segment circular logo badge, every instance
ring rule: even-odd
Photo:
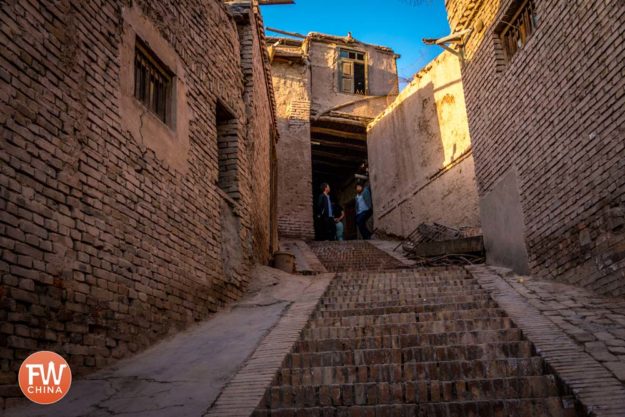
[[[19,370],[18,378],[20,387],[25,396],[30,400],[38,404],[46,405],[55,403],[62,399],[70,389],[72,378],[70,367],[64,358],[54,352],[48,351],[39,351],[29,356],[22,364]]]

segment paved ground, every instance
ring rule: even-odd
[[[526,299],[528,303],[534,307],[569,336],[580,346],[620,380],[625,383],[625,299],[618,299],[599,296],[585,289],[569,285],[546,281],[538,280],[534,278],[517,276],[507,269],[494,268],[505,281],[520,295]]]
[[[585,345],[575,341],[561,326],[557,319],[553,322],[552,315],[548,315],[534,306],[535,300],[541,298],[550,299],[556,297],[556,293],[543,294],[542,290],[533,298],[525,286],[551,288],[563,293],[574,288],[567,288],[551,283],[541,283],[536,280],[533,284],[531,279],[518,277],[504,270],[483,266],[473,266],[468,269],[484,289],[490,292],[491,296],[533,343],[540,355],[559,378],[575,395],[592,417],[625,417],[625,385],[605,366],[606,362],[600,360],[589,353]],[[559,314],[567,316],[570,310],[568,306],[561,305]],[[567,326],[567,332],[577,331],[575,327]],[[563,295],[556,298],[567,297]]]
[[[301,240],[289,239],[289,240],[280,240],[280,250],[292,253],[296,259],[296,270],[298,274],[308,275],[328,272],[323,265],[318,259],[307,244]]]
[[[579,417],[572,396],[559,386],[557,379],[521,332],[468,272],[460,267],[450,268],[421,268],[410,270],[380,270],[339,273],[330,285],[301,336],[288,356],[253,417],[396,417],[502,417]]]
[[[300,329],[304,324],[327,283],[328,279],[293,276],[267,267],[259,267],[247,296],[228,311],[223,312],[183,333],[175,336],[134,357],[120,362],[115,366],[74,382],[68,396],[53,406],[41,406],[33,405],[7,410],[6,417],[19,417],[51,416],[58,417],[106,417],[111,416],[161,417],[203,416],[219,397],[226,386],[246,363],[253,362],[254,353],[263,343],[265,336],[274,340],[273,333],[283,322],[294,323]],[[286,341],[286,348],[273,346],[273,356],[282,359],[296,338],[296,334]],[[264,372],[270,376],[267,381],[260,380],[261,390],[249,413],[257,403],[279,364]]]
[[[293,241],[302,273],[323,271],[320,259],[329,270],[358,270],[333,280],[329,290],[324,294],[334,274],[296,276],[259,266],[248,295],[231,309],[132,358],[74,383],[69,396],[53,407],[31,406],[7,411],[6,417],[53,416],[58,417],[159,416],[249,417],[260,402],[257,416],[275,415],[296,417],[295,407],[304,404],[309,416],[337,415],[349,408],[352,416],[377,415],[414,415],[415,410],[431,415],[462,416],[513,415],[521,417],[574,415],[569,394],[574,394],[593,416],[625,417],[625,300],[600,297],[580,288],[518,276],[504,269],[481,266],[468,268],[472,275],[467,277],[435,271],[407,272],[408,263],[385,242],[326,243],[309,246]],[[366,373],[355,361],[370,366]],[[353,407],[353,401],[367,402],[361,407]],[[519,401],[509,396],[518,395],[529,397]],[[560,381],[554,386],[552,374]],[[531,342],[532,350],[522,350]],[[470,302],[461,297],[475,297]]]
[[[403,264],[408,267],[414,266],[416,262],[406,257],[401,247],[402,242],[393,240],[370,240],[369,243],[391,256],[398,260]]]

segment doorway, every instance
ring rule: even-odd
[[[357,238],[357,234],[355,222],[355,186],[357,181],[366,181],[368,177],[366,130],[366,124],[362,122],[356,122],[352,120],[327,120],[330,118],[322,118],[311,123],[312,186],[313,204],[315,217],[317,221],[318,204],[322,183],[330,184],[332,202],[341,206],[347,216],[343,222],[345,227],[344,238],[348,240]],[[319,239],[320,226],[316,220],[315,225],[315,238]]]

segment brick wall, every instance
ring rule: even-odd
[[[223,2],[175,1],[127,2],[118,1],[96,2],[6,2],[0,11],[0,115],[2,138],[0,150],[0,408],[11,405],[20,394],[14,385],[19,364],[30,352],[45,349],[57,351],[67,358],[75,374],[83,374],[144,348],[160,338],[204,318],[240,296],[248,280],[248,269],[253,257],[264,260],[269,252],[268,195],[269,161],[267,157],[272,123],[268,87],[249,86],[266,82],[259,74],[261,53],[253,52],[254,77],[243,77],[241,58],[253,44],[240,46],[237,26]],[[121,111],[124,103],[139,106],[125,92],[124,76],[132,71],[121,58],[128,38],[134,42],[135,30],[176,74],[176,124],[168,128],[148,112]],[[227,107],[237,119],[239,196],[235,199],[218,188],[217,101]]]
[[[485,29],[473,35],[467,47],[467,63],[463,70],[463,75],[480,195],[487,198],[506,172],[516,172],[525,229],[524,239],[529,257],[530,270],[535,274],[581,285],[603,294],[625,296],[625,140],[625,29],[621,23],[625,18],[625,2],[619,0],[595,1],[534,0],[538,19],[536,32],[529,41],[507,64],[501,60],[502,50],[495,37],[495,27],[512,5],[512,0],[476,2],[482,5],[466,24],[455,26],[456,31],[482,21]],[[468,5],[468,0],[447,1],[452,27],[459,21],[457,11]]]
[[[459,62],[456,56],[445,52],[416,74],[412,81],[389,107],[369,125],[367,136],[369,169],[375,209],[375,226],[378,231],[395,236],[406,237],[415,231],[419,224],[436,222],[453,227],[479,226],[479,212],[477,191]]]
[[[276,97],[278,121],[278,127],[280,134],[280,141],[277,146],[278,158],[278,229],[281,236],[292,237],[309,240],[314,238],[312,184],[311,147],[310,138],[310,67],[304,63],[291,62],[275,59],[272,65],[273,81]]]
[[[271,71],[264,38],[264,25],[258,7],[253,7],[250,14],[248,5],[241,10],[248,10],[245,19],[239,19],[239,34],[242,47],[242,64],[245,87],[244,97],[248,116],[246,128],[248,157],[252,168],[252,174],[249,179],[250,183],[251,204],[253,208],[250,212],[253,225],[253,244],[256,249],[256,259],[266,263],[277,248],[277,237],[273,231],[276,227],[275,221],[276,211],[275,196],[271,193],[272,174],[276,175],[277,167],[272,166],[272,158],[278,137],[275,115],[275,107]]]

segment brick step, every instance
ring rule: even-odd
[[[402,278],[407,277],[437,277],[460,276],[471,276],[463,267],[454,267],[446,269],[432,268],[410,268],[388,271],[378,271],[374,274],[367,273],[366,271],[350,272],[342,274],[339,278],[341,280],[364,281],[382,279],[390,277],[398,277]]]
[[[272,386],[265,394],[259,405],[262,408],[272,409],[277,408],[339,406],[396,404],[409,404],[433,402],[476,401],[522,398],[544,398],[558,395],[558,387],[555,379],[552,375],[476,380],[440,381],[433,380],[390,383],[386,382],[327,385]]]
[[[385,295],[404,294],[402,293],[410,294],[422,292],[424,293],[439,294],[443,295],[448,292],[461,292],[467,290],[479,290],[484,291],[483,288],[476,283],[467,281],[465,285],[453,285],[448,286],[443,282],[435,284],[416,285],[403,288],[366,288],[348,289],[340,287],[329,287],[324,297],[347,297],[359,295],[360,296],[365,296],[378,294]]]
[[[349,296],[331,297],[333,296],[324,296],[324,303],[344,303],[357,302],[372,303],[397,301],[417,301],[415,300],[428,301],[437,300],[440,298],[467,296],[478,296],[488,294],[483,290],[467,290],[465,291],[450,291],[439,293],[434,293],[420,292],[400,294],[376,294],[364,295],[356,294]]]
[[[572,398],[547,397],[549,398],[521,399],[515,399],[438,403],[375,405],[343,407],[305,407],[273,409],[256,409],[251,417],[440,417],[569,417],[573,417],[577,415]]]
[[[521,357],[528,358],[535,355],[532,344],[527,341],[518,341],[514,342],[504,342],[475,345],[428,346],[397,349],[371,349],[323,352],[289,353],[281,366],[289,368],[304,368],[329,366],[364,365],[401,363],[461,360],[496,359],[500,358]]]
[[[489,309],[479,309],[414,313],[396,313],[381,315],[366,315],[339,317],[321,318],[311,320],[309,324],[310,328],[321,327],[353,327],[398,324],[418,323],[425,322],[446,320],[461,320],[482,318],[505,317],[506,313],[502,309],[493,308]]]
[[[454,332],[417,334],[406,334],[390,336],[355,338],[329,339],[301,340],[296,342],[293,348],[293,353],[336,351],[366,349],[380,349],[389,348],[394,349],[423,346],[442,346],[462,344],[466,345],[501,342],[521,341],[523,337],[522,332],[517,327],[512,329],[475,331],[467,332]]]
[[[424,294],[432,296],[440,294],[457,293],[463,293],[466,291],[474,290],[485,291],[476,283],[472,282],[468,282],[464,285],[448,285],[442,284],[438,286],[433,285],[429,286],[418,286],[406,288],[366,289],[362,289],[354,290],[338,288],[335,289],[331,288],[325,293],[325,298],[333,298],[352,297],[356,296],[361,297],[402,295],[405,296]]]
[[[357,291],[365,290],[399,289],[422,288],[432,286],[437,286],[448,285],[451,287],[462,287],[470,285],[477,285],[477,281],[472,278],[453,278],[451,277],[443,279],[437,277],[432,279],[420,278],[412,278],[399,281],[395,280],[378,280],[366,282],[356,283],[352,281],[340,281],[335,284],[331,284],[329,288],[331,289]]]
[[[437,380],[441,381],[465,379],[486,379],[543,375],[545,367],[542,357],[534,356],[529,358],[507,358],[487,360],[429,362],[359,366],[314,367],[308,368],[281,368],[273,381],[273,385],[309,385],[384,382],[408,382],[418,380]]]
[[[379,308],[396,306],[411,305],[428,305],[433,303],[440,304],[453,304],[491,300],[491,296],[486,293],[471,295],[462,295],[438,297],[434,299],[419,299],[397,300],[386,300],[373,303],[369,301],[348,301],[336,300],[330,301],[323,298],[320,303],[320,311],[328,310],[352,309],[374,307]]]
[[[435,286],[447,283],[459,286],[470,284],[474,284],[477,282],[475,278],[469,275],[428,276],[420,276],[408,275],[400,276],[382,275],[372,279],[360,279],[346,278],[339,276],[339,278],[330,284],[330,288],[338,288],[358,290],[368,288],[372,289],[379,288],[395,288],[421,286],[425,287],[431,285]]]
[[[491,300],[482,300],[477,302],[455,303],[446,304],[444,303],[438,303],[415,305],[410,305],[383,307],[378,307],[370,306],[357,309],[329,310],[319,310],[310,317],[314,319],[320,318],[335,317],[366,315],[378,315],[400,313],[406,313],[410,312],[417,313],[444,311],[448,310],[452,311],[477,309],[486,308],[496,308],[497,304]]]
[[[335,339],[369,337],[397,335],[404,334],[440,333],[447,332],[460,332],[484,330],[499,330],[512,328],[516,327],[509,317],[498,317],[494,318],[484,318],[465,320],[456,320],[434,321],[404,324],[395,324],[375,326],[357,327],[316,327],[312,328],[308,327],[301,331],[301,340],[320,339]]]

